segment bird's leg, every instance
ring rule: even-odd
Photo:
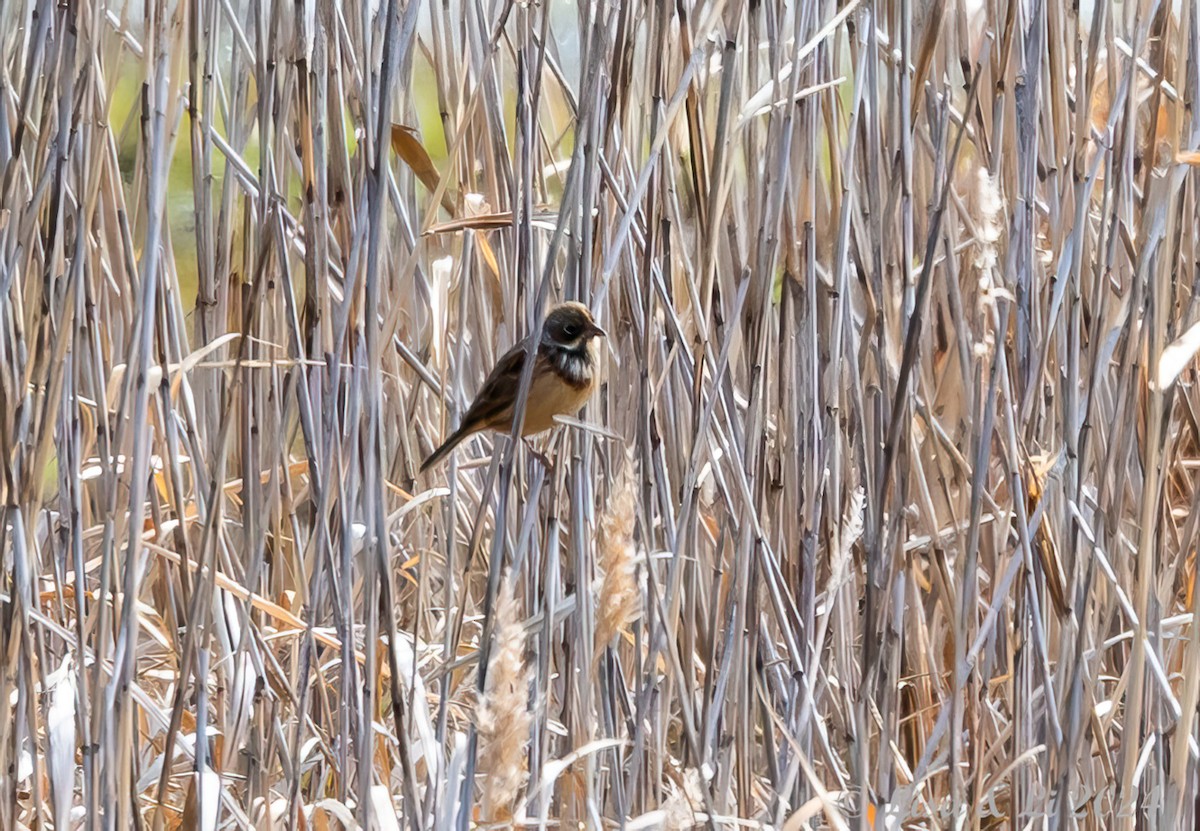
[[[531,454],[546,470],[548,473],[552,474],[554,470],[554,465],[547,455],[536,449],[530,439],[526,437],[522,439]]]

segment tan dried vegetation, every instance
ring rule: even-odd
[[[34,0],[0,3],[0,740],[0,829],[689,828],[1194,828],[1200,640],[1196,637],[1200,422],[1196,383],[1200,13],[1195,4],[910,0],[602,2],[316,2]],[[443,467],[418,476],[417,463],[455,424],[496,357],[535,327],[546,302],[586,301],[606,330],[602,386],[581,413],[534,444],[551,465],[503,437],[473,436]]]

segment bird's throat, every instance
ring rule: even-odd
[[[552,347],[548,357],[564,381],[577,389],[584,389],[592,384],[593,372],[591,356],[588,351],[588,346],[584,345],[579,349],[568,349],[560,347]]]

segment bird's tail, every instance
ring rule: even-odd
[[[475,425],[464,424],[456,430],[435,450],[422,463],[420,469],[422,473],[445,458],[456,446],[475,431]]]

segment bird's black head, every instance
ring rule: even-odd
[[[606,336],[604,330],[595,323],[589,310],[578,302],[566,302],[552,308],[548,314],[543,327],[542,342],[546,345],[574,352],[581,352],[586,350],[588,344],[593,338]]]

